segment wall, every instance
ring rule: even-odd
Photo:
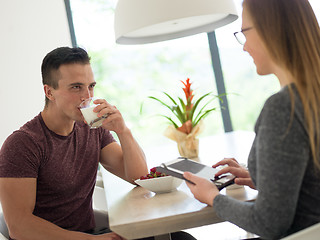
[[[50,51],[59,46],[71,46],[71,41],[65,7],[64,0],[1,0],[0,11],[0,99],[1,106],[0,129],[0,147],[7,136],[26,122],[30,120],[42,110],[44,105],[44,96],[41,78],[41,63],[44,56]]]

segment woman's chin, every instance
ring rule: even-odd
[[[268,70],[268,72],[258,68],[256,68],[256,71],[258,75],[263,76],[271,74]]]

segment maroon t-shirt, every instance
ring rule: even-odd
[[[76,122],[73,130],[69,136],[62,136],[58,135],[47,128],[40,114],[9,136],[2,146],[0,153],[0,177],[27,178],[37,178],[37,183],[36,202],[33,214],[51,222],[65,229],[79,231],[86,231],[95,227],[92,205],[92,194],[95,186],[96,176],[101,149],[110,143],[115,141],[110,132],[101,128],[95,129],[91,129],[85,124],[80,122]]]

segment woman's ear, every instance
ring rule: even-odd
[[[54,101],[55,97],[54,99],[53,92],[53,88],[50,86],[46,84],[45,86],[44,84],[44,91],[46,96],[50,101]]]

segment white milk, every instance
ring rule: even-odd
[[[97,119],[98,119],[98,113],[94,112],[93,113],[93,109],[97,106],[95,105],[90,107],[80,109],[88,125],[92,128],[97,128],[101,126],[104,119],[105,118],[100,118],[102,119],[96,122],[91,125],[91,122]]]

